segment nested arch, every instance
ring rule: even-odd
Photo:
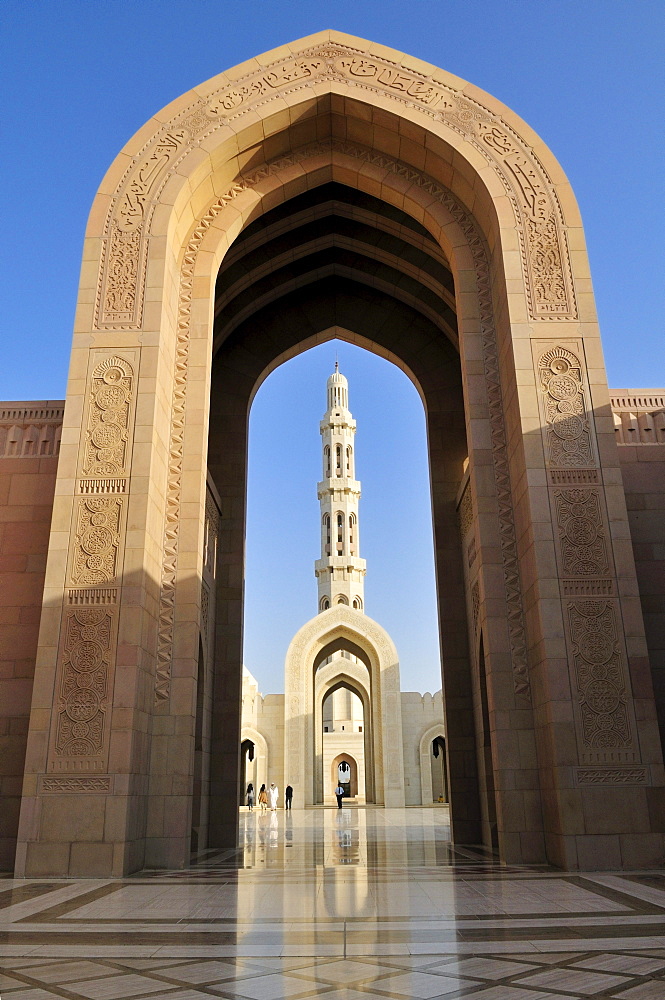
[[[315,747],[314,798],[317,803],[322,803],[329,799],[333,785],[328,785],[324,756],[323,711],[324,702],[339,690],[347,690],[359,697],[363,710],[363,746],[364,772],[360,786],[366,802],[382,801],[382,787],[377,788],[375,766],[376,743],[374,729],[376,714],[376,705],[372,695],[370,672],[364,669],[364,664],[351,664],[343,659],[334,659],[331,663],[316,670],[314,681],[314,707]],[[358,762],[354,756],[353,760],[356,768],[356,794],[358,790]]]
[[[323,800],[322,743],[322,704],[326,694],[336,686],[347,686],[361,697],[365,716],[364,737],[366,759],[372,763],[368,767],[368,796],[378,804],[399,805],[404,803],[399,664],[394,644],[383,628],[365,615],[348,607],[336,605],[303,626],[291,642],[285,662],[285,768],[289,768],[289,758],[303,762],[301,799],[307,806]],[[336,655],[346,649],[352,654],[352,658]]]

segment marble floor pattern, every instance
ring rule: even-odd
[[[187,871],[143,872],[123,880],[0,880],[0,1000],[201,1000],[215,996],[235,1000],[334,1000],[472,998],[479,1000],[555,1000],[609,997],[630,1000],[665,1000],[665,876],[663,872],[565,874],[548,868],[502,866],[480,849],[450,844],[447,809],[350,808],[241,815],[241,849],[201,854]]]

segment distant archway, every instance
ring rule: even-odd
[[[299,800],[311,805],[325,800],[323,757],[323,732],[322,709],[324,699],[333,690],[345,686],[355,692],[362,701],[364,718],[364,744],[367,800],[384,805],[404,805],[404,792],[399,665],[394,645],[383,628],[363,613],[343,605],[337,605],[316,616],[296,633],[287,653],[285,669],[285,770],[294,771],[289,760],[305,761],[305,766],[300,768],[302,788],[295,789]],[[352,658],[334,655],[343,650],[351,651]]]
[[[356,760],[353,755],[347,752],[343,752],[335,757],[331,762],[329,775],[330,787],[334,790],[337,782],[340,782],[345,789],[347,797],[355,799],[359,795],[364,798],[364,790],[361,783],[361,773]],[[342,776],[339,772],[339,768],[342,763],[348,766],[348,777]]]

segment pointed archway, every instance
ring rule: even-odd
[[[420,389],[428,416],[453,822],[456,839],[474,839],[477,797],[478,637],[482,632],[498,846],[503,860],[550,861],[567,868],[646,864],[662,857],[662,754],[651,720],[655,715],[627,523],[581,224],[572,191],[552,154],[516,115],[490,96],[431,65],[329,30],[302,40],[185,94],[142,128],[113,163],[94,202],[86,238],[41,624],[17,854],[18,875],[119,875],[144,866],[181,867],[189,857],[200,637],[213,644],[208,595],[202,590],[207,460],[222,504],[216,593],[210,790],[219,827],[211,830],[213,844],[235,838],[235,820],[220,805],[236,799],[238,772],[245,436],[248,407],[262,377],[288,356],[340,328],[405,368]],[[296,248],[287,242],[294,223],[268,214],[326,184],[339,184],[387,206],[379,212],[350,200],[353,233],[313,233]],[[430,264],[377,242],[368,254],[367,214],[413,235]],[[254,257],[250,286],[232,263],[282,226],[287,236],[279,269]],[[260,320],[279,301],[270,332]],[[301,221],[318,208],[299,203]]]

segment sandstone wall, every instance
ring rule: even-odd
[[[631,390],[612,390],[611,400],[639,589],[652,674],[662,742],[665,750],[665,393],[661,390]]]
[[[64,404],[59,401],[0,403],[0,798],[0,870],[10,870],[13,865],[32,689],[57,462],[60,428]]]

